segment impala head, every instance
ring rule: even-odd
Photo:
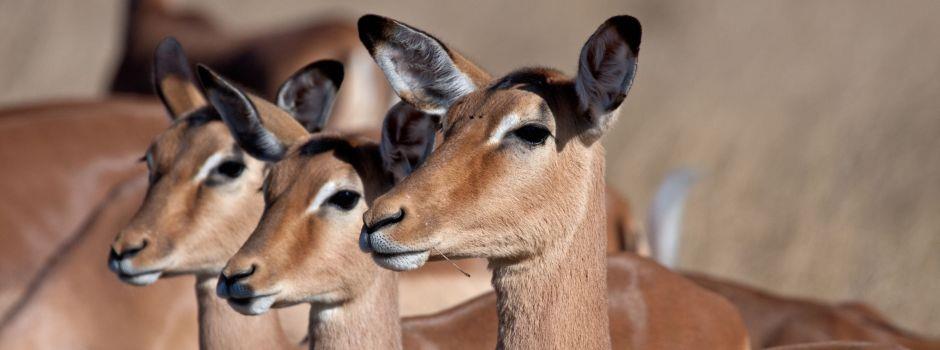
[[[599,181],[603,181],[603,152],[598,140],[612,123],[633,81],[640,40],[640,23],[630,16],[613,17],[601,25],[583,47],[574,80],[553,69],[521,69],[495,80],[433,36],[395,20],[369,15],[359,20],[360,37],[400,97],[425,112],[445,113],[442,123],[443,141],[422,166],[388,193],[378,198],[364,217],[361,249],[371,252],[378,265],[395,270],[417,269],[428,259],[431,249],[451,257],[485,257],[493,261],[516,261],[541,254],[556,242],[571,238],[565,235],[584,223],[588,210],[604,210],[590,206],[588,196]]]
[[[212,103],[218,109],[240,143],[255,156],[273,163],[264,187],[265,210],[260,222],[245,244],[229,261],[222,273],[217,289],[218,295],[227,299],[237,311],[247,314],[260,314],[272,308],[302,303],[311,303],[323,306],[338,305],[362,292],[374,281],[378,267],[373,264],[370,257],[357,251],[358,239],[362,215],[367,208],[367,203],[391,186],[393,175],[383,168],[383,160],[377,143],[354,136],[343,136],[327,132],[308,134],[276,132],[270,126],[275,119],[282,119],[285,126],[290,119],[283,113],[268,113],[256,109],[246,96],[211,71],[201,70],[200,75]],[[399,125],[433,128],[434,124],[414,119],[429,119],[418,113],[412,113],[406,106],[393,109],[390,115],[398,117]],[[430,151],[413,149],[410,144],[400,147],[392,140],[385,148],[400,159],[421,160],[410,153],[426,154]],[[249,147],[262,144],[278,147]],[[410,132],[392,131],[396,135]],[[426,130],[412,132],[424,135]],[[298,124],[293,129],[302,131]]]
[[[195,84],[187,61],[178,43],[172,39],[165,39],[155,53],[154,77],[156,89],[173,120],[170,127],[154,139],[145,156],[149,171],[150,183],[144,202],[126,228],[120,232],[111,247],[108,266],[124,281],[138,286],[153,283],[162,275],[195,274],[216,275],[247,238],[263,210],[263,199],[260,191],[266,170],[264,162],[250,156],[236,143],[215,108],[209,105]],[[315,125],[317,105],[328,112],[330,96],[335,93],[338,83],[335,74],[338,65],[341,80],[342,68],[337,62],[328,61],[305,67],[283,85],[278,100],[299,118]]]

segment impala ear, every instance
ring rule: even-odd
[[[205,66],[199,65],[196,70],[201,83],[211,104],[218,112],[241,148],[254,157],[266,161],[276,162],[283,158],[289,144],[266,128],[262,123],[258,110],[248,96]]]
[[[388,111],[383,123],[380,151],[384,169],[392,175],[397,184],[424,162],[431,153],[435,145],[435,134],[441,125],[439,116],[422,112],[403,102],[399,102]]]
[[[161,41],[154,52],[153,61],[153,83],[157,94],[166,108],[171,118],[175,119],[188,112],[206,105],[206,101],[196,84],[186,56],[179,42],[174,37],[167,37]]]
[[[442,114],[459,98],[487,84],[492,79],[488,74],[429,34],[397,21],[387,18],[374,15],[367,15],[359,18],[358,25],[360,39],[384,73],[392,87],[403,100],[428,113]]]
[[[344,69],[342,63],[332,60],[320,60],[306,66],[295,73],[279,88],[277,96],[277,105],[288,112],[310,132],[318,132],[324,128],[329,118],[339,88],[344,78]]]
[[[604,22],[587,41],[581,52],[575,86],[579,102],[579,110],[589,118],[590,124],[587,134],[593,138],[599,138],[609,127],[616,118],[616,111],[623,101],[630,89],[636,72],[638,54],[641,36],[641,26],[638,20],[633,17],[624,15],[613,17]]]

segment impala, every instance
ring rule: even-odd
[[[429,123],[386,122],[381,145],[357,136],[345,136],[334,133],[317,133],[296,137],[304,129],[298,124],[289,122],[289,116],[247,96],[220,77],[207,70],[201,70],[200,77],[211,101],[221,113],[240,144],[257,158],[276,161],[265,183],[266,207],[260,223],[246,243],[228,263],[220,279],[218,291],[235,309],[248,314],[262,314],[272,308],[304,303],[311,304],[310,324],[311,346],[331,348],[378,348],[397,347],[402,340],[406,347],[474,348],[495,346],[496,340],[496,298],[490,293],[436,315],[398,320],[395,274],[374,265],[369,255],[356,252],[362,214],[373,200],[419,164],[433,142],[420,139],[434,134],[425,128]],[[631,331],[617,333],[613,343],[619,347],[687,347],[694,346],[743,348],[746,337],[735,310],[724,300],[644,259],[630,256],[611,259],[611,328]],[[639,304],[650,310],[641,322],[634,310]],[[448,293],[447,284],[441,284],[438,293]],[[676,300],[653,296],[674,295]],[[406,332],[400,337],[399,323]],[[410,159],[407,166],[401,164],[402,159]],[[407,133],[407,138],[390,137]],[[402,124],[410,129],[401,132]]]
[[[387,193],[381,196],[365,214],[360,246],[381,266],[395,270],[414,270],[424,264],[432,254],[459,258],[486,257],[494,271],[493,285],[498,298],[499,348],[610,348],[607,306],[607,266],[605,262],[604,155],[599,139],[611,124],[633,81],[640,40],[640,22],[629,16],[613,17],[600,26],[583,47],[575,80],[551,69],[521,69],[495,80],[434,37],[397,21],[370,15],[359,20],[360,37],[398,94],[405,101],[427,112],[442,113],[444,140],[424,165]],[[732,310],[699,331],[714,334],[722,345],[709,345],[724,348],[747,348],[747,335],[736,312]],[[668,311],[655,311],[656,297],[632,304],[635,328],[617,328],[614,334],[636,333],[634,341],[640,343],[657,327],[648,317]],[[622,262],[636,277],[650,274],[685,280],[633,256],[625,256]],[[688,288],[657,296],[661,299],[680,300]]]
[[[144,156],[149,172],[150,184],[146,198],[127,226],[113,239],[107,265],[122,281],[136,285],[150,285],[160,277],[187,274],[196,276],[196,295],[198,303],[200,344],[202,348],[220,348],[257,347],[275,345],[283,349],[297,343],[304,332],[302,323],[291,340],[283,333],[277,313],[257,318],[249,318],[233,312],[220,300],[214,296],[216,278],[224,263],[241,244],[258,218],[261,209],[258,191],[264,176],[263,162],[244,155],[221,122],[215,109],[208,105],[194,81],[186,57],[177,41],[169,37],[160,44],[154,54],[154,85],[173,121],[168,129],[156,137]],[[320,113],[329,110],[334,96],[321,96],[322,92],[333,93],[336,89],[324,89],[318,85],[339,84],[342,78],[342,64],[335,61],[323,61],[308,65],[285,83],[279,93],[286,107],[302,120],[315,123]],[[297,310],[292,323],[301,323],[303,310]],[[306,95],[307,100],[300,101],[292,96]]]

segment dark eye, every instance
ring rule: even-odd
[[[329,198],[327,202],[343,210],[347,211],[353,209],[357,205],[359,200],[361,196],[357,192],[345,190],[336,193]]]
[[[518,138],[531,145],[542,145],[550,134],[550,131],[544,126],[536,124],[527,124],[511,132]]]
[[[216,172],[221,175],[228,178],[232,179],[236,178],[241,175],[245,168],[245,164],[238,161],[225,161],[216,168]]]

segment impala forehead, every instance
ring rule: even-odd
[[[331,152],[309,156],[295,155],[276,164],[269,175],[265,189],[266,195],[281,196],[295,193],[305,197],[311,204],[320,193],[329,188],[361,191],[362,182],[352,165],[335,158]]]
[[[486,140],[493,142],[497,141],[508,132],[523,124],[531,122],[539,122],[553,129],[552,113],[546,101],[538,94],[528,91],[517,89],[493,90],[479,91],[467,97],[456,104],[447,115],[445,129],[445,134],[449,131],[453,132],[457,129],[472,130],[486,130]]]
[[[218,153],[229,151],[237,148],[234,138],[230,135],[222,121],[212,120],[202,120],[191,118],[176,122],[168,129],[159,135],[149,147],[146,158],[151,166],[160,169],[167,170],[172,167],[180,168],[178,170],[188,169],[195,175],[208,158]]]

